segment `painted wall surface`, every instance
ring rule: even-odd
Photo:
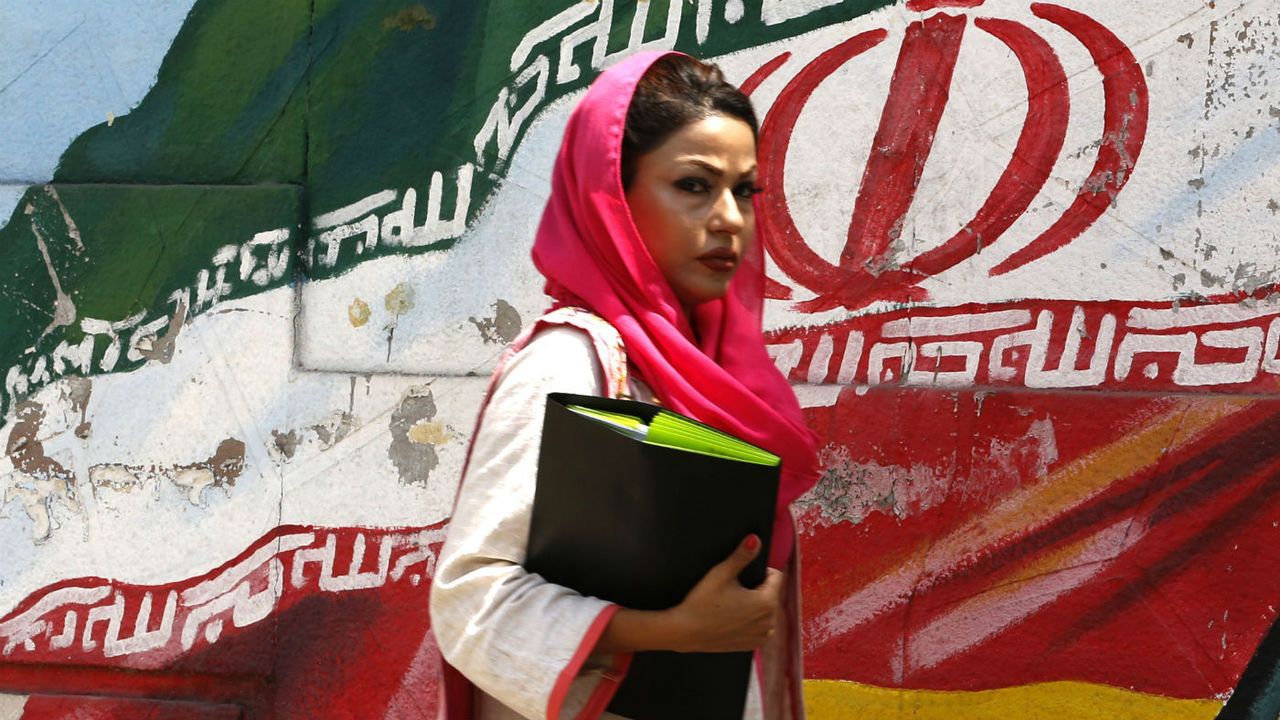
[[[499,352],[546,307],[528,252],[567,112],[600,68],[638,48],[678,48],[716,61],[751,94],[761,116],[762,222],[770,232],[768,343],[822,438],[823,480],[796,507],[802,539],[807,696],[812,718],[1268,718],[1280,714],[1280,13],[1272,0],[1057,0],[600,0],[515,3],[498,0],[98,0],[0,8],[0,718],[428,718],[436,707],[426,599],[475,411]]]

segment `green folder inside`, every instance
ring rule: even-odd
[[[645,423],[642,418],[622,413],[601,410],[569,404],[569,409],[584,416],[601,422],[621,433],[649,444],[698,453],[711,456],[769,466],[780,465],[780,458],[775,455],[726,433],[695,422],[677,414],[663,411],[659,412],[650,423]]]

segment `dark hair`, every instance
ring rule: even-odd
[[[636,159],[659,146],[672,134],[690,123],[714,115],[724,115],[742,120],[750,127],[754,138],[758,133],[758,123],[749,99],[735,86],[727,81],[717,66],[686,55],[670,54],[655,61],[638,82],[628,109],[621,149],[621,177],[624,188],[629,186],[636,172]]]

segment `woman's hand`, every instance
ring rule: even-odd
[[[783,588],[783,573],[769,567],[764,582],[756,589],[746,589],[738,581],[739,574],[760,552],[760,539],[750,534],[728,558],[712,567],[677,606],[663,611],[643,611],[624,608],[617,611],[594,649],[599,653],[611,653],[656,650],[672,650],[682,652],[730,652],[755,650],[772,634]]]
[[[710,569],[679,605],[667,611],[676,630],[674,650],[685,652],[729,652],[755,650],[773,633],[777,608],[781,601],[783,573],[767,567],[765,581],[755,589],[746,589],[739,583],[738,576],[760,551],[760,538],[750,534],[730,556]]]

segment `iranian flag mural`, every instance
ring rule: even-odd
[[[641,48],[674,48],[715,61],[750,94],[760,116],[761,217],[769,232],[768,345],[821,437],[822,481],[794,507],[801,533],[807,701],[812,718],[1267,718],[1280,714],[1280,25],[1269,0],[1131,2],[988,0],[558,0],[554,2],[335,0],[108,0],[0,10],[0,415],[0,718],[431,718],[437,704],[426,601],[477,406],[498,355],[547,305],[528,254],[568,110],[602,68]]]

